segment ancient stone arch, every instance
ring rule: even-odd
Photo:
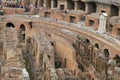
[[[104,49],[104,53],[105,57],[109,57],[110,56],[109,51],[108,49]]]
[[[6,27],[10,27],[15,28],[15,26],[12,22],[8,22],[6,25]]]
[[[20,30],[25,31],[26,29],[24,25],[25,24],[21,24],[20,26]]]
[[[100,49],[99,44],[97,43],[95,43],[95,47],[98,49]]]

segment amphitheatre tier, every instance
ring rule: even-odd
[[[39,27],[40,30],[41,28],[41,24],[43,29],[44,27],[47,31],[47,28],[54,28],[52,27],[57,28],[69,30],[74,34],[76,35],[74,36],[78,35],[86,37],[86,39],[89,39],[91,43],[91,44],[96,45],[94,44],[98,44],[105,47],[100,47],[103,49],[101,50],[108,49],[110,53],[111,58],[112,57],[116,56],[114,55],[119,55],[120,41],[114,38],[104,34],[100,34],[99,32],[95,31],[92,30],[87,28],[84,26],[80,26],[79,24],[69,23],[62,21],[57,20],[57,21],[54,19],[39,17],[35,17],[39,15],[34,16],[20,15],[7,15],[2,18],[5,18],[5,24],[4,22],[5,26],[7,23],[12,23],[17,27],[15,28],[19,29],[19,26],[22,24],[24,24],[27,30],[29,31],[29,30],[28,26],[29,27],[28,23],[31,22],[32,22],[34,27],[37,28],[35,27]],[[47,26],[49,27],[46,28],[46,26]],[[65,33],[68,34],[69,36],[69,33]],[[12,21],[11,19],[12,17]],[[18,22],[19,20],[19,24]]]
[[[0,80],[120,80],[120,0],[1,0],[0,3],[0,43]]]
[[[46,75],[47,77],[53,76],[53,80],[55,80],[60,76],[56,76],[60,74],[61,70],[59,70],[63,68],[63,71],[72,72],[68,74],[70,74],[76,76],[75,80],[77,80],[78,77],[82,79],[82,77],[87,75],[91,75],[94,79],[102,78],[95,76],[100,76],[100,74],[99,73],[95,74],[94,72],[91,72],[92,62],[96,63],[102,60],[98,58],[102,55],[101,54],[107,53],[109,56],[109,60],[113,60],[117,54],[118,55],[119,55],[120,49],[120,41],[108,35],[99,33],[98,31],[95,31],[90,28],[84,27],[86,26],[81,26],[81,24],[69,23],[67,22],[49,18],[39,17],[39,15],[20,15],[14,14],[16,15],[5,15],[0,17],[1,25],[1,38],[4,43],[5,46],[7,41],[7,43],[8,48],[11,44],[9,43],[12,43],[10,38],[9,36],[4,39],[4,36],[9,34],[12,35],[17,35],[12,37],[13,41],[15,40],[15,43],[19,49],[23,51],[23,55],[27,57],[22,57],[26,60],[28,56],[29,61],[30,60],[29,64],[31,67],[32,72],[29,72],[30,78],[33,80],[32,75],[37,77],[33,79],[35,79],[42,78],[46,76],[40,72],[39,73],[39,77],[33,74],[37,74],[36,70],[43,70],[41,66],[44,66],[44,69],[49,69],[51,70],[46,70],[46,73],[50,73],[51,75],[50,76]],[[97,66],[103,65],[101,63],[96,65],[99,72],[102,68]],[[85,55],[80,55],[84,53],[89,53]],[[82,48],[79,49],[80,44]],[[14,33],[10,33],[12,32],[12,29]],[[42,59],[44,61],[41,63]],[[78,52],[78,50],[80,51],[82,52]],[[44,63],[45,65],[41,65]],[[28,69],[27,64],[26,67]],[[97,57],[93,56],[96,55]],[[9,38],[8,39],[8,40],[5,39]],[[17,44],[16,42],[17,39]],[[79,57],[82,56],[81,58]]]

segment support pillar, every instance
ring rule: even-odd
[[[43,5],[44,8],[47,8],[47,5],[46,4],[47,0],[44,0]]]
[[[51,0],[51,8],[54,8],[54,0]]]
[[[88,13],[89,11],[88,12],[89,8],[88,3],[85,3],[85,13]]]
[[[76,1],[74,1],[74,10],[78,10],[78,2]]]

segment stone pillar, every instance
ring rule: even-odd
[[[38,0],[38,2],[37,6],[40,7],[40,0]]]
[[[49,0],[44,0],[44,8],[50,8],[51,6],[51,1]]]
[[[88,13],[89,11],[89,7],[88,3],[85,3],[85,13]]]
[[[51,0],[51,8],[54,8],[54,0]]]
[[[47,0],[44,0],[43,5],[44,8],[47,8],[47,5],[46,4]]]
[[[78,10],[78,2],[76,1],[74,1],[75,6],[74,4],[74,10]]]
[[[65,8],[65,10],[68,9],[68,4],[67,0],[65,0],[64,10]]]
[[[99,22],[98,32],[102,33],[106,33],[106,26],[107,16],[109,16],[105,13],[101,13],[100,17]]]

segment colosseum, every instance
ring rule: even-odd
[[[120,0],[0,0],[0,80],[120,80]]]

